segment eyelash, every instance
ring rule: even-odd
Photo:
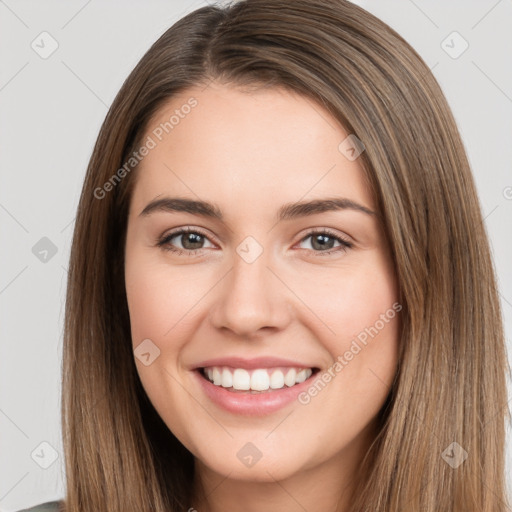
[[[208,239],[208,236],[199,229],[187,227],[188,228],[182,228],[174,232],[172,232],[158,240],[156,245],[166,251],[169,251],[181,255],[194,256],[203,249],[187,250],[174,247],[169,243],[171,239],[179,235],[190,233],[198,234]],[[305,236],[298,242],[301,243],[312,235],[326,235],[341,243],[341,246],[325,251],[317,251],[311,250],[319,256],[327,256],[337,252],[345,252],[353,247],[353,243],[328,229],[319,230],[314,228],[307,232]]]

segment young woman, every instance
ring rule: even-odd
[[[48,505],[68,512],[191,511],[208,512],[326,510],[341,512],[503,512],[508,510],[504,469],[507,364],[496,283],[475,186],[457,127],[437,82],[421,58],[395,31],[364,10],[345,0],[243,0],[226,7],[202,7],[176,23],[149,50],[125,82],[108,113],[91,158],[78,208],[69,271],[63,363],[63,422],[67,486],[66,500]]]

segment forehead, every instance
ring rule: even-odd
[[[213,82],[207,87],[192,87],[171,98],[155,114],[148,125],[143,140],[151,148],[142,159],[137,169],[137,180],[132,201],[133,209],[141,211],[146,203],[159,195],[168,194],[215,199],[215,203],[236,206],[251,205],[269,209],[274,201],[277,206],[284,202],[329,195],[342,195],[360,201],[371,209],[373,205],[360,162],[346,157],[346,140],[350,134],[320,105],[308,98],[281,88],[261,89],[250,92]]]

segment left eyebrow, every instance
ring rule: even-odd
[[[370,215],[377,215],[377,213],[362,205],[348,198],[334,197],[286,204],[279,209],[277,216],[278,221],[288,220],[317,214],[330,211],[347,210],[352,210]],[[146,216],[158,211],[165,212],[184,212],[211,218],[223,221],[223,216],[221,210],[216,204],[205,201],[173,197],[165,197],[151,201],[138,216]]]
[[[346,210],[352,210],[370,215],[377,215],[376,213],[365,206],[347,198],[334,197],[330,198],[320,199],[309,201],[291,203],[283,205],[280,209],[278,215],[278,220],[280,221],[317,214],[329,211]]]

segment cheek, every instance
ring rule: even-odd
[[[198,301],[198,291],[186,276],[184,272],[179,273],[179,269],[171,272],[169,266],[146,261],[142,258],[137,258],[135,254],[126,262],[126,291],[132,331],[132,336],[134,344],[145,338],[163,339],[169,335],[177,324],[186,324],[187,320],[193,317],[193,304]]]
[[[132,334],[132,338],[134,345],[138,344],[142,339],[147,338],[153,339],[160,337],[165,328],[170,328],[164,325],[164,321],[166,317],[165,313],[169,306],[166,302],[165,283],[159,280],[152,279],[152,274],[144,270],[137,270],[136,272],[127,272],[126,287],[127,299],[129,311]]]
[[[299,295],[304,298],[306,305],[324,325],[325,338],[331,339],[330,346],[335,351],[343,350],[347,341],[353,339],[373,326],[378,322],[379,331],[383,329],[380,318],[388,312],[395,317],[393,305],[397,300],[397,292],[393,271],[378,262],[372,264],[343,268],[324,276],[315,275],[308,279],[301,278],[302,284],[297,280],[295,289],[299,290]],[[331,336],[326,336],[330,332]]]
[[[308,416],[323,418],[325,434],[339,448],[369,424],[382,408],[397,370],[401,306],[397,301],[392,274],[367,274],[364,279],[354,274],[353,278],[344,280],[344,291],[333,295],[328,311],[330,315],[322,319],[331,327],[335,334],[323,329],[322,343],[332,357],[332,364],[318,375],[312,384],[299,398],[300,403],[305,405]],[[318,449],[328,451],[333,447],[324,447]]]
[[[183,407],[187,405],[180,382],[182,377],[177,370],[177,363],[182,344],[179,340],[191,312],[190,287],[180,271],[170,272],[169,265],[163,265],[150,260],[143,252],[135,249],[126,256],[125,281],[131,328],[132,344],[135,353],[137,370],[142,384],[152,404],[164,420],[173,418],[172,431],[187,439],[187,431],[179,417],[187,417]],[[137,353],[143,353],[138,347],[145,346],[144,351],[150,353],[150,362],[146,365],[144,359],[137,360]],[[157,356],[153,344],[141,344],[148,339],[160,349]]]
[[[400,312],[403,307],[399,304],[394,272],[385,259],[376,259],[373,263],[356,268],[345,269],[327,281],[316,281],[319,286],[313,294],[309,288],[308,305],[322,319],[323,327],[317,330],[319,338],[332,357],[333,365],[325,378],[332,393],[327,393],[334,402],[342,395],[354,403],[366,404],[371,408],[378,408],[380,403],[385,397],[396,372],[400,329]]]

